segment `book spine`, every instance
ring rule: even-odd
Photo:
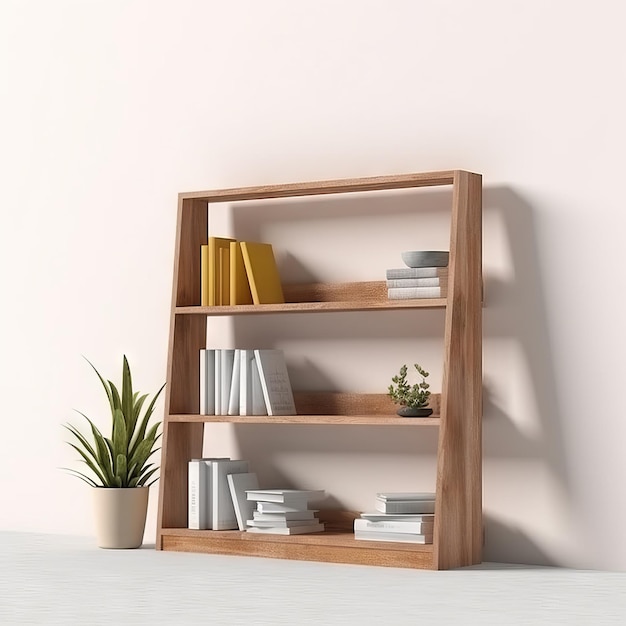
[[[200,415],[215,415],[215,389],[214,384],[215,380],[215,357],[213,349],[200,349],[200,379],[199,383],[200,403]]]
[[[384,502],[377,499],[375,506],[378,511],[385,513],[404,514],[408,513],[415,514],[427,514],[434,513],[435,507],[435,501],[421,501],[399,502]]]
[[[391,279],[432,278],[442,276],[447,276],[448,271],[447,267],[429,267],[411,268],[408,267],[404,268],[394,268],[386,270],[386,278]]]
[[[416,278],[394,279],[388,279],[386,282],[388,288],[400,288],[423,287],[437,287],[444,286],[441,277],[432,277],[430,278]]]
[[[241,350],[236,349],[234,354],[231,383],[230,389],[228,411],[228,415],[234,416],[239,415],[240,383],[240,376],[241,368],[240,364],[241,356]]]
[[[218,281],[218,305],[230,305],[230,251],[229,247],[220,247],[218,255],[218,264],[219,268]]]
[[[251,377],[252,415],[268,415],[268,408],[264,397],[260,375],[260,374],[256,358],[251,359]]]
[[[425,544],[431,544],[433,541],[433,534],[428,534],[424,535],[420,534],[414,534],[391,532],[386,533],[356,530],[354,536],[356,540],[385,541]]]
[[[220,351],[221,355],[221,366],[220,379],[221,383],[220,398],[220,415],[228,415],[230,395],[230,391],[233,374],[234,359],[235,349],[223,349]]]
[[[239,413],[242,416],[252,415],[252,408],[251,363],[254,356],[253,350],[247,349],[242,349],[240,359],[240,380]]]
[[[234,241],[230,243],[230,305],[252,304],[253,300],[241,250],[240,242]]]
[[[221,355],[222,349],[214,349],[214,391],[215,415],[221,415],[221,404],[222,400],[221,395],[222,387],[221,382],[222,374],[221,376],[222,368],[222,359]]]
[[[201,306],[209,306],[209,278],[210,266],[209,245],[202,245],[201,248],[201,300]]]
[[[441,287],[416,287],[412,288],[388,288],[388,298],[392,300],[399,299],[439,298],[442,297],[442,292]]]
[[[204,461],[198,460],[191,460],[188,464],[188,528],[201,530],[208,529],[207,502],[207,492],[206,465]]]
[[[432,534],[434,526],[433,522],[427,523],[403,521],[382,521],[376,522],[361,518],[354,521],[354,529],[375,532],[393,532],[417,534]]]

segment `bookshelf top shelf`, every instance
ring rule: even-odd
[[[211,202],[222,202],[291,197],[369,191],[400,189],[435,186],[453,185],[458,170],[450,170],[427,173],[412,173],[399,175],[344,179],[247,187],[222,189],[206,191],[179,193],[179,199],[193,199]]]

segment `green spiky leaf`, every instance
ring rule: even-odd
[[[152,399],[142,418],[141,413],[148,396],[133,390],[130,366],[124,354],[123,360],[121,393],[113,382],[105,379],[89,360],[85,358],[98,377],[106,393],[111,415],[111,436],[106,438],[92,420],[78,410],[78,412],[89,424],[93,441],[92,442],[72,424],[63,425],[75,439],[76,443],[66,442],[81,455],[80,461],[85,463],[97,478],[94,479],[75,470],[69,470],[71,474],[76,476],[91,486],[98,486],[96,480],[101,482],[103,487],[141,486],[154,475],[158,469],[154,463],[148,463],[149,458],[161,448],[155,448],[156,443],[161,436],[158,432],[160,422],[153,425],[148,424],[157,400],[165,386],[161,387]]]

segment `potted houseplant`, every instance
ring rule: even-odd
[[[148,426],[156,402],[165,385],[156,393],[141,416],[142,408],[148,396],[133,392],[131,370],[125,355],[123,361],[121,394],[113,382],[104,379],[92,363],[87,360],[97,375],[106,393],[111,413],[111,437],[104,436],[91,419],[79,411],[89,424],[92,437],[92,442],[72,424],[64,425],[75,440],[66,442],[79,453],[92,475],[87,474],[71,469],[67,470],[88,484],[93,488],[97,542],[101,548],[138,548],[142,545],[147,509],[149,487],[159,478],[153,477],[159,468],[148,460],[159,449],[154,446],[161,435],[157,433],[161,422]]]
[[[429,390],[430,385],[426,382],[426,378],[430,374],[418,364],[413,364],[421,378],[421,382],[410,385],[407,381],[407,376],[408,370],[406,365],[401,366],[399,374],[392,378],[392,383],[388,388],[388,394],[395,403],[401,405],[397,412],[397,414],[403,417],[425,417],[432,414],[432,409],[427,407],[431,393]]]

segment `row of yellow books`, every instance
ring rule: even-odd
[[[271,244],[259,242],[248,242],[222,237],[208,237],[208,244],[201,246],[201,306],[285,303],[280,277]]]

